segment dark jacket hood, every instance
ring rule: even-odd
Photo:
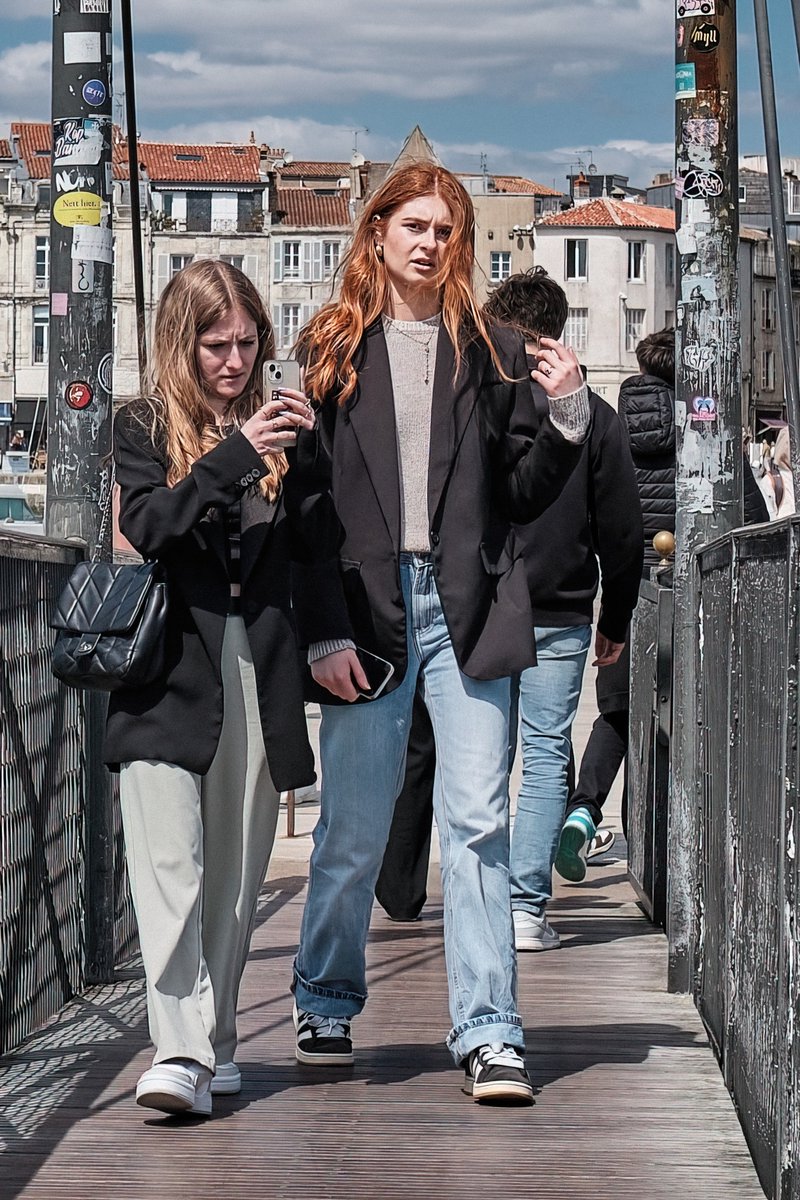
[[[674,413],[675,396],[674,389],[658,377],[645,374],[628,377],[620,386],[618,405],[619,415],[627,430],[634,458],[662,456],[675,453],[675,436]]]

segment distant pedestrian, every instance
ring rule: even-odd
[[[765,456],[763,471],[758,481],[761,490],[764,496],[770,520],[793,514],[795,510],[794,485],[790,457],[790,443],[788,427],[784,427],[779,430],[772,453]]]

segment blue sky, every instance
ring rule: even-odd
[[[656,171],[672,169],[674,0],[369,0],[159,0],[133,0],[139,129],[146,140],[244,141],[254,129],[257,141],[285,147],[297,158],[349,159],[357,128],[359,150],[372,159],[392,159],[412,125],[419,122],[448,167],[479,171],[483,152],[490,172],[523,174],[560,189],[571,163],[592,158],[600,170],[629,174],[632,183],[645,187]],[[0,0],[0,136],[14,119],[49,120],[51,0]],[[800,77],[789,0],[772,0],[770,7],[784,155],[800,155]],[[742,2],[740,8],[740,152],[760,153],[763,140],[751,6]]]

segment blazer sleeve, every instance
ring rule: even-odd
[[[289,455],[290,469],[285,479],[285,498],[287,514],[293,525],[295,545],[299,548],[292,565],[292,600],[299,643],[304,648],[318,642],[353,640],[353,631],[344,594],[338,552],[343,539],[343,530],[334,507],[331,491],[333,441],[336,418],[336,401],[330,399],[317,410],[317,425],[313,431],[304,431],[299,434],[295,451]]]
[[[599,631],[615,643],[623,643],[634,608],[637,604],[644,557],[644,537],[639,492],[628,443],[616,413],[598,397],[594,397],[593,429],[591,437],[590,475],[591,495],[590,516],[602,582],[601,608],[598,624]]]
[[[165,453],[154,444],[147,427],[147,417],[142,418],[129,406],[120,411],[115,420],[113,441],[117,483],[120,489],[120,530],[144,558],[160,558],[197,525],[213,506],[228,506],[266,473],[266,467],[261,457],[241,433],[235,433],[195,462],[186,477],[173,487],[167,485],[167,462]]]
[[[504,428],[495,430],[496,440],[495,477],[502,482],[499,499],[508,519],[516,524],[525,524],[537,518],[557,499],[580,458],[584,442],[571,443],[558,432],[547,415],[542,421],[537,416],[530,386],[528,369],[522,339],[516,339],[509,371],[513,381],[506,386],[508,396]]]

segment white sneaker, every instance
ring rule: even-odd
[[[544,951],[559,948],[561,943],[559,935],[548,922],[546,915],[539,917],[522,910],[513,910],[515,945],[517,950],[528,951]]]
[[[192,1113],[200,1115],[210,1115],[212,1110],[212,1098],[209,1088],[212,1076],[210,1070],[190,1059],[164,1061],[153,1066],[140,1077],[136,1090],[136,1100],[139,1105],[167,1113]]]
[[[211,1082],[209,1090],[213,1094],[238,1094],[241,1090],[242,1082],[240,1070],[235,1062],[217,1064],[215,1074]]]

